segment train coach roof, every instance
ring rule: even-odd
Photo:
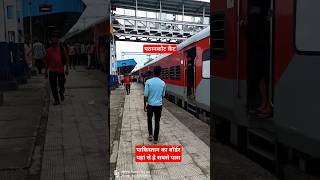
[[[187,39],[178,45],[177,48],[178,51],[188,46],[193,43],[201,40],[205,38],[210,36],[210,27],[208,27],[204,29],[203,30]],[[170,56],[172,54],[165,54],[157,57],[152,61],[148,63],[143,66],[132,71],[131,73],[133,73],[140,70],[141,69],[145,67],[155,63],[166,57]]]
[[[188,46],[193,43],[201,40],[205,38],[210,36],[210,27],[208,27],[204,29],[203,30],[187,39],[178,45],[177,48],[178,51]]]

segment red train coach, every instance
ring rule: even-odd
[[[168,97],[178,104],[200,116],[209,116],[210,108],[210,47],[209,43],[210,33],[210,29],[209,27],[189,38],[177,46],[177,52],[169,55],[162,55],[141,68],[134,71],[133,73],[139,73],[141,82],[148,71],[152,71],[155,66],[159,66],[162,68],[161,77],[167,84],[167,93]]]
[[[295,159],[299,167],[315,167],[314,163],[319,162],[320,154],[320,123],[319,119],[320,99],[320,70],[320,25],[319,21],[320,15],[320,0],[259,0],[240,0],[234,1],[214,0],[212,4],[211,22],[213,35],[211,41],[213,53],[211,67],[212,100],[211,104],[212,114],[221,118],[215,118],[215,133],[218,140],[231,142],[234,146],[238,147],[249,155],[257,155],[274,163],[275,170],[281,173],[283,164]],[[272,108],[269,117],[262,118],[255,112],[250,111],[250,105],[254,104],[258,107],[264,101],[269,101]],[[250,72],[262,61],[267,62],[263,65],[268,68],[265,82],[259,85],[253,83],[260,72]],[[264,48],[258,56],[252,39],[259,41]],[[264,20],[259,21],[252,27],[254,14],[261,14]],[[253,38],[253,32],[265,32],[263,38],[259,39],[259,35]]]

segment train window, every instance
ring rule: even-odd
[[[213,59],[218,58],[223,58],[225,54],[225,17],[224,13],[218,12],[216,13],[214,13],[212,18],[211,19],[212,24],[214,24],[210,27],[213,27],[212,32],[213,30],[212,37],[212,45],[213,55]]]
[[[176,80],[180,80],[181,73],[181,69],[179,64],[178,66],[175,66],[175,78]]]
[[[165,68],[165,76],[166,74],[165,79],[169,79],[169,69],[167,68]]]
[[[161,78],[164,79],[164,68],[162,68],[161,71]]]
[[[320,17],[320,13],[319,9],[320,5],[320,1],[318,0],[307,0],[309,1],[301,0],[297,0],[296,3],[297,3],[296,8],[296,22],[295,27],[296,25],[295,40],[295,45],[298,51],[305,52],[320,52],[320,24],[318,18]]]
[[[175,80],[175,67],[173,66],[171,67],[170,68],[170,79]]]
[[[14,17],[14,6],[10,5],[8,5],[7,8],[7,19],[13,19]]]
[[[161,78],[166,79],[170,78],[169,77],[168,72],[169,74],[169,72],[168,68],[162,68],[161,71]]]
[[[210,49],[207,49],[203,52],[202,57],[202,78],[206,79],[209,78],[210,78]]]
[[[180,80],[181,72],[180,65],[176,65],[178,66],[174,66],[170,67],[170,79],[173,80]]]

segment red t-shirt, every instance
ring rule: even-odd
[[[61,54],[60,47],[56,47],[54,48],[52,47],[47,49],[46,54],[45,61],[44,61],[48,69],[53,72],[64,73],[64,66],[61,59]],[[65,53],[66,55],[66,50]]]
[[[130,76],[126,76],[124,79],[124,84],[126,85],[130,85]]]

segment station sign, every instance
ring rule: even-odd
[[[175,44],[144,44],[143,47],[143,52],[147,54],[168,54],[175,53],[177,50],[177,45]]]

